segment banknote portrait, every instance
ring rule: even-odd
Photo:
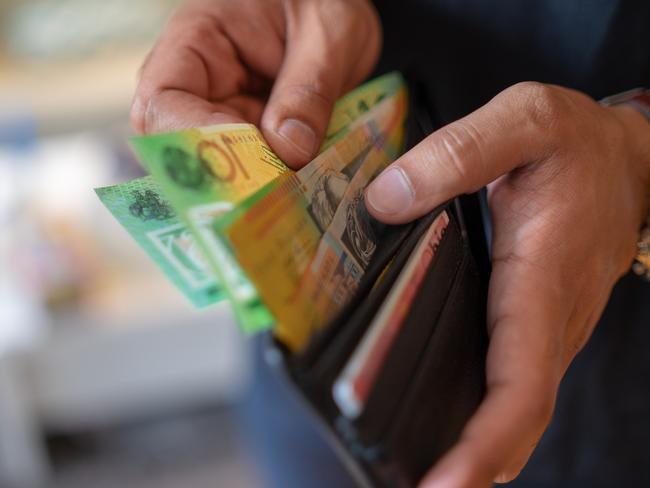
[[[344,174],[330,169],[323,173],[318,179],[315,184],[315,189],[309,209],[312,216],[320,229],[324,232],[331,221],[338,207],[344,196],[349,180],[348,176]]]
[[[367,267],[376,247],[377,235],[377,225],[368,212],[365,206],[363,192],[359,191],[348,208],[346,218],[346,227],[342,239],[344,243],[353,255],[357,261],[363,268]]]

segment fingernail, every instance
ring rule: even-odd
[[[494,482],[495,483],[499,484],[503,484],[508,483],[513,480],[516,476],[513,475],[507,472],[503,472],[499,474],[499,475],[495,477]]]
[[[369,205],[375,210],[380,213],[388,215],[395,214],[407,210],[414,201],[415,193],[408,178],[402,169],[398,167],[393,167],[379,175],[370,186],[366,195],[366,199]]]
[[[297,149],[307,157],[311,157],[316,152],[316,134],[308,125],[301,121],[296,119],[286,119],[279,127],[277,131],[278,134],[289,141]]]
[[[509,480],[506,474],[504,473],[502,473],[495,477],[496,478],[492,481],[497,484],[503,484],[508,482]]]

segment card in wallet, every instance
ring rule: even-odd
[[[469,195],[451,201],[412,223],[386,228],[365,274],[354,296],[337,317],[314,335],[304,350],[291,354],[273,339],[269,339],[270,358],[310,408],[337,453],[361,486],[412,487],[457,439],[464,425],[477,408],[484,395],[487,336],[485,324],[489,263],[478,195]],[[408,129],[410,145],[422,139],[434,126],[421,91],[412,88],[412,105]]]

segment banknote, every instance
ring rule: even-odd
[[[304,322],[311,327],[305,329],[307,337],[334,316],[353,294],[376,248],[376,243],[382,226],[370,216],[365,206],[363,191],[368,184],[386,165],[393,158],[387,158],[383,148],[373,148],[362,167],[349,184],[345,195],[321,240],[306,272],[300,291],[300,300],[309,303],[312,313],[311,322]]]
[[[209,268],[201,251],[197,245],[194,237],[184,223],[180,221],[169,203],[161,196],[159,186],[149,175],[124,184],[100,188],[95,190],[101,201],[164,273],[196,307],[203,307],[216,302],[224,297],[223,291]]]
[[[363,191],[368,184],[397,155],[380,146],[372,148],[365,161],[348,186],[346,192],[320,242],[303,278],[296,302],[309,304],[309,315],[304,316],[300,326],[296,323],[291,324],[293,339],[303,344],[318,329],[334,317],[353,295],[374,253],[383,226],[371,217],[365,205]]]
[[[196,128],[174,133],[152,135],[134,138],[132,144],[137,154],[181,219],[193,233],[212,269],[227,292],[242,328],[249,333],[268,327],[274,319],[258,298],[255,290],[214,231],[213,222],[221,215],[232,209],[234,205],[263,187],[268,183],[289,170],[273,153],[255,126],[248,124],[226,124],[204,128]]]
[[[361,341],[349,359],[333,386],[332,394],[335,401],[344,415],[353,419],[361,414],[369,394],[382,365],[395,339],[398,335],[424,277],[432,262],[441,239],[449,223],[449,218],[446,212],[442,212],[432,223],[417,245],[397,279],[394,285],[373,319]]]
[[[403,125],[406,108],[406,94],[403,87],[398,92],[384,99],[352,124],[345,138],[341,138],[298,173],[283,176],[219,221],[218,227],[227,240],[235,256],[255,285],[261,297],[277,319],[275,334],[293,350],[301,348],[313,331],[336,312],[337,308],[326,308],[325,303],[332,303],[314,295],[322,282],[310,266],[319,249],[324,234],[338,237],[339,250],[353,242],[340,240],[349,237],[355,240],[366,261],[369,257],[368,250],[374,242],[372,237],[352,233],[346,234],[341,230],[354,208],[366,210],[359,196],[370,180],[399,154],[403,139]],[[357,263],[349,251],[350,261],[340,264]],[[335,287],[328,282],[327,293]],[[336,230],[330,227],[335,220],[338,226]],[[331,259],[322,259],[322,264],[331,263]],[[315,307],[314,298],[322,299]],[[333,280],[339,275],[328,277]]]
[[[253,194],[270,182],[280,185],[285,176],[294,174],[280,162],[253,127],[236,125],[193,129],[175,133],[135,138],[133,144],[144,165],[160,184],[156,192],[162,191],[178,214],[178,225],[183,227],[184,237],[192,236],[194,248],[208,256],[208,268],[219,277],[232,301],[239,320],[245,330],[256,331],[271,324],[274,320],[259,299],[256,291],[222,242],[222,236],[214,232],[214,222],[248,195]],[[300,176],[304,188],[312,188],[315,194],[311,210],[317,217],[322,231],[326,228],[344,191],[344,187],[358,168],[347,153],[356,151],[354,144],[360,140],[349,134],[354,122],[380,102],[403,89],[403,81],[399,73],[390,73],[368,82],[343,97],[335,104],[325,140],[320,151],[324,151],[339,141],[349,140],[347,147],[341,146],[339,160],[328,167],[330,171],[323,175],[310,175],[308,169]],[[123,183],[127,195],[130,183]],[[356,160],[361,162],[363,154]]]
[[[391,72],[367,82],[344,96],[336,102],[328,127],[326,136],[320,152],[325,150],[337,141],[346,136],[353,122],[387,97],[392,96],[404,88],[404,78],[397,72]]]

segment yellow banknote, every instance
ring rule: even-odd
[[[341,258],[345,253],[344,265],[355,266],[346,273],[346,279],[357,272],[362,273],[374,247],[373,235],[359,239],[350,233],[351,240],[343,241],[345,224],[353,204],[359,209],[359,195],[372,178],[399,155],[403,141],[403,126],[406,110],[406,92],[403,88],[382,101],[351,125],[345,137],[338,140],[307,166],[295,174],[286,174],[240,208],[238,216],[222,221],[221,230],[228,240],[236,258],[257,289],[262,299],[276,319],[275,333],[292,351],[303,347],[312,333],[336,313],[349,294],[341,295],[342,287],[333,283],[339,276],[326,267],[316,271],[312,265],[319,249],[323,235],[327,233],[341,244],[333,254]],[[352,253],[344,252],[354,239],[364,247],[362,265]],[[330,300],[331,294],[340,294],[340,300]],[[324,265],[332,260],[322,259]],[[321,282],[319,278],[326,278],[328,282]],[[333,255],[323,250],[322,255]],[[336,228],[331,227],[336,220]]]

